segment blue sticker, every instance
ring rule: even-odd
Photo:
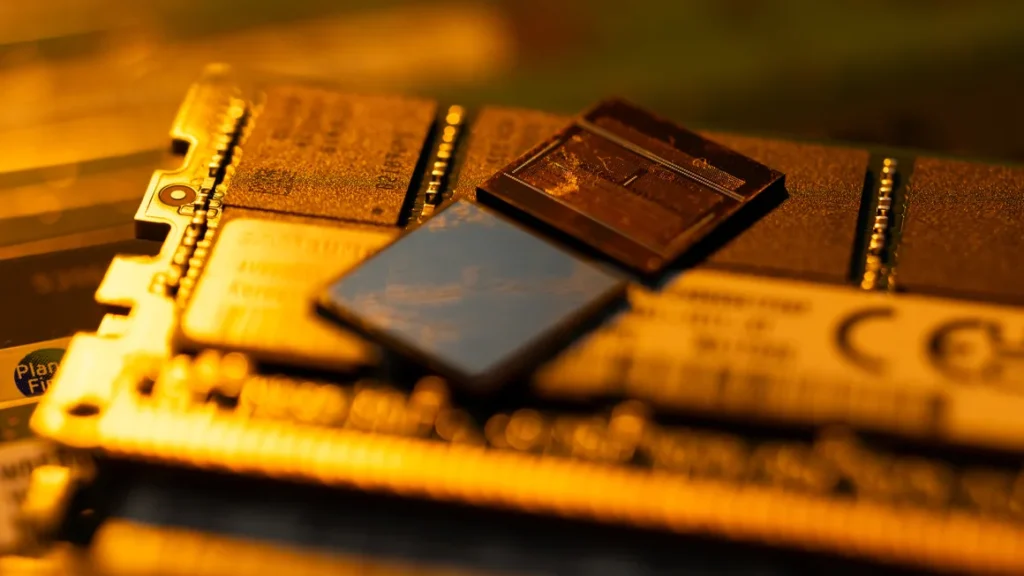
[[[599,301],[606,301],[623,290],[623,280],[559,248],[495,214],[468,201],[458,201],[388,247],[330,286],[326,296],[326,306],[371,332],[457,374],[474,379],[490,373],[541,337],[550,334],[568,319],[580,319],[581,314]]]
[[[17,387],[22,394],[29,397],[42,395],[47,389],[53,376],[56,372],[65,352],[62,348],[46,348],[33,351],[21,359],[14,370],[14,380]]]

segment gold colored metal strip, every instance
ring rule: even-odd
[[[882,165],[881,176],[875,201],[876,207],[866,253],[864,265],[864,271],[861,281],[861,288],[868,290],[873,290],[883,286],[883,277],[888,275],[884,260],[884,255],[890,244],[891,217],[893,208],[893,194],[898,164],[896,158],[884,158]]]
[[[445,118],[445,124],[441,134],[441,140],[436,149],[428,166],[429,174],[428,187],[425,194],[424,204],[418,220],[422,221],[430,217],[442,200],[442,192],[453,162],[454,147],[460,133],[465,116],[465,111],[461,106],[453,105],[448,108]]]
[[[235,418],[207,410],[169,412],[138,405],[122,395],[96,423],[99,445],[112,454],[202,468],[227,468],[234,472],[293,479],[458,502],[695,534],[702,534],[945,570],[1014,573],[1024,572],[1024,527],[958,512],[918,510],[856,500],[831,499],[773,489],[694,480],[664,472],[646,472],[563,459],[546,458],[473,446],[374,435],[348,430],[330,430]],[[37,422],[43,431],[59,422]]]
[[[181,242],[172,256],[169,279],[177,282],[169,282],[169,287],[175,290],[180,306],[187,302],[193,291],[214,238],[222,209],[222,200],[233,172],[232,160],[238,140],[247,120],[247,111],[245,101],[234,97],[228,106],[221,124],[218,128],[215,143],[215,152],[207,166],[207,174],[188,212],[191,218]]]
[[[424,567],[393,560],[385,561],[350,555],[338,555],[275,545],[265,542],[226,537],[202,532],[149,526],[122,520],[106,522],[94,538],[90,551],[92,565],[104,576],[130,576],[156,574],[168,576],[273,576],[287,574],[295,576],[337,574],[359,574],[369,576],[469,576],[484,574],[478,571],[467,571],[446,567]]]

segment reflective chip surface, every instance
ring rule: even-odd
[[[586,311],[622,293],[624,281],[554,246],[481,207],[464,200],[455,203],[330,286],[324,299],[325,307],[433,367],[478,389],[493,385],[499,373],[514,372],[517,361],[552,344],[569,324],[582,319]]]

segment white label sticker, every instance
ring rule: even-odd
[[[622,395],[648,400],[658,406],[748,417],[760,417],[812,424],[841,422],[864,428],[972,444],[1024,449],[1024,338],[1024,309],[907,295],[898,295],[708,271],[682,273],[659,294],[636,288],[630,295],[631,309],[580,342],[539,372],[535,383],[540,393],[556,397]]]

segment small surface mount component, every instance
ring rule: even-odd
[[[462,106],[288,84],[251,89],[223,67],[212,67],[190,91],[171,133],[189,148],[178,169],[156,171],[136,216],[142,231],[165,242],[158,255],[115,257],[95,295],[110,310],[95,333],[75,334],[59,361],[54,350],[21,349],[8,372],[32,391],[46,385],[31,427],[48,441],[98,458],[97,477],[71,495],[46,488],[29,493],[54,495],[27,531],[40,543],[53,525],[90,547],[82,557],[120,574],[211,574],[362,571],[405,574],[610,573],[886,573],[888,568],[1024,574],[1023,452],[1024,310],[1007,305],[1017,290],[1020,169],[870,150],[710,133],[695,135],[619,101],[605,102],[574,120],[538,111]]]
[[[500,201],[539,220],[631,268],[647,272],[657,272],[775,184],[781,193],[783,174],[624,102],[609,101],[582,115],[569,126],[508,165],[480,187],[480,198]]]
[[[566,332],[567,325],[578,324],[588,312],[621,294],[625,281],[553,245],[469,200],[459,200],[331,285],[321,301],[325,307],[349,321],[422,359],[427,365],[476,389],[488,388],[520,371],[525,356],[532,355]]]

